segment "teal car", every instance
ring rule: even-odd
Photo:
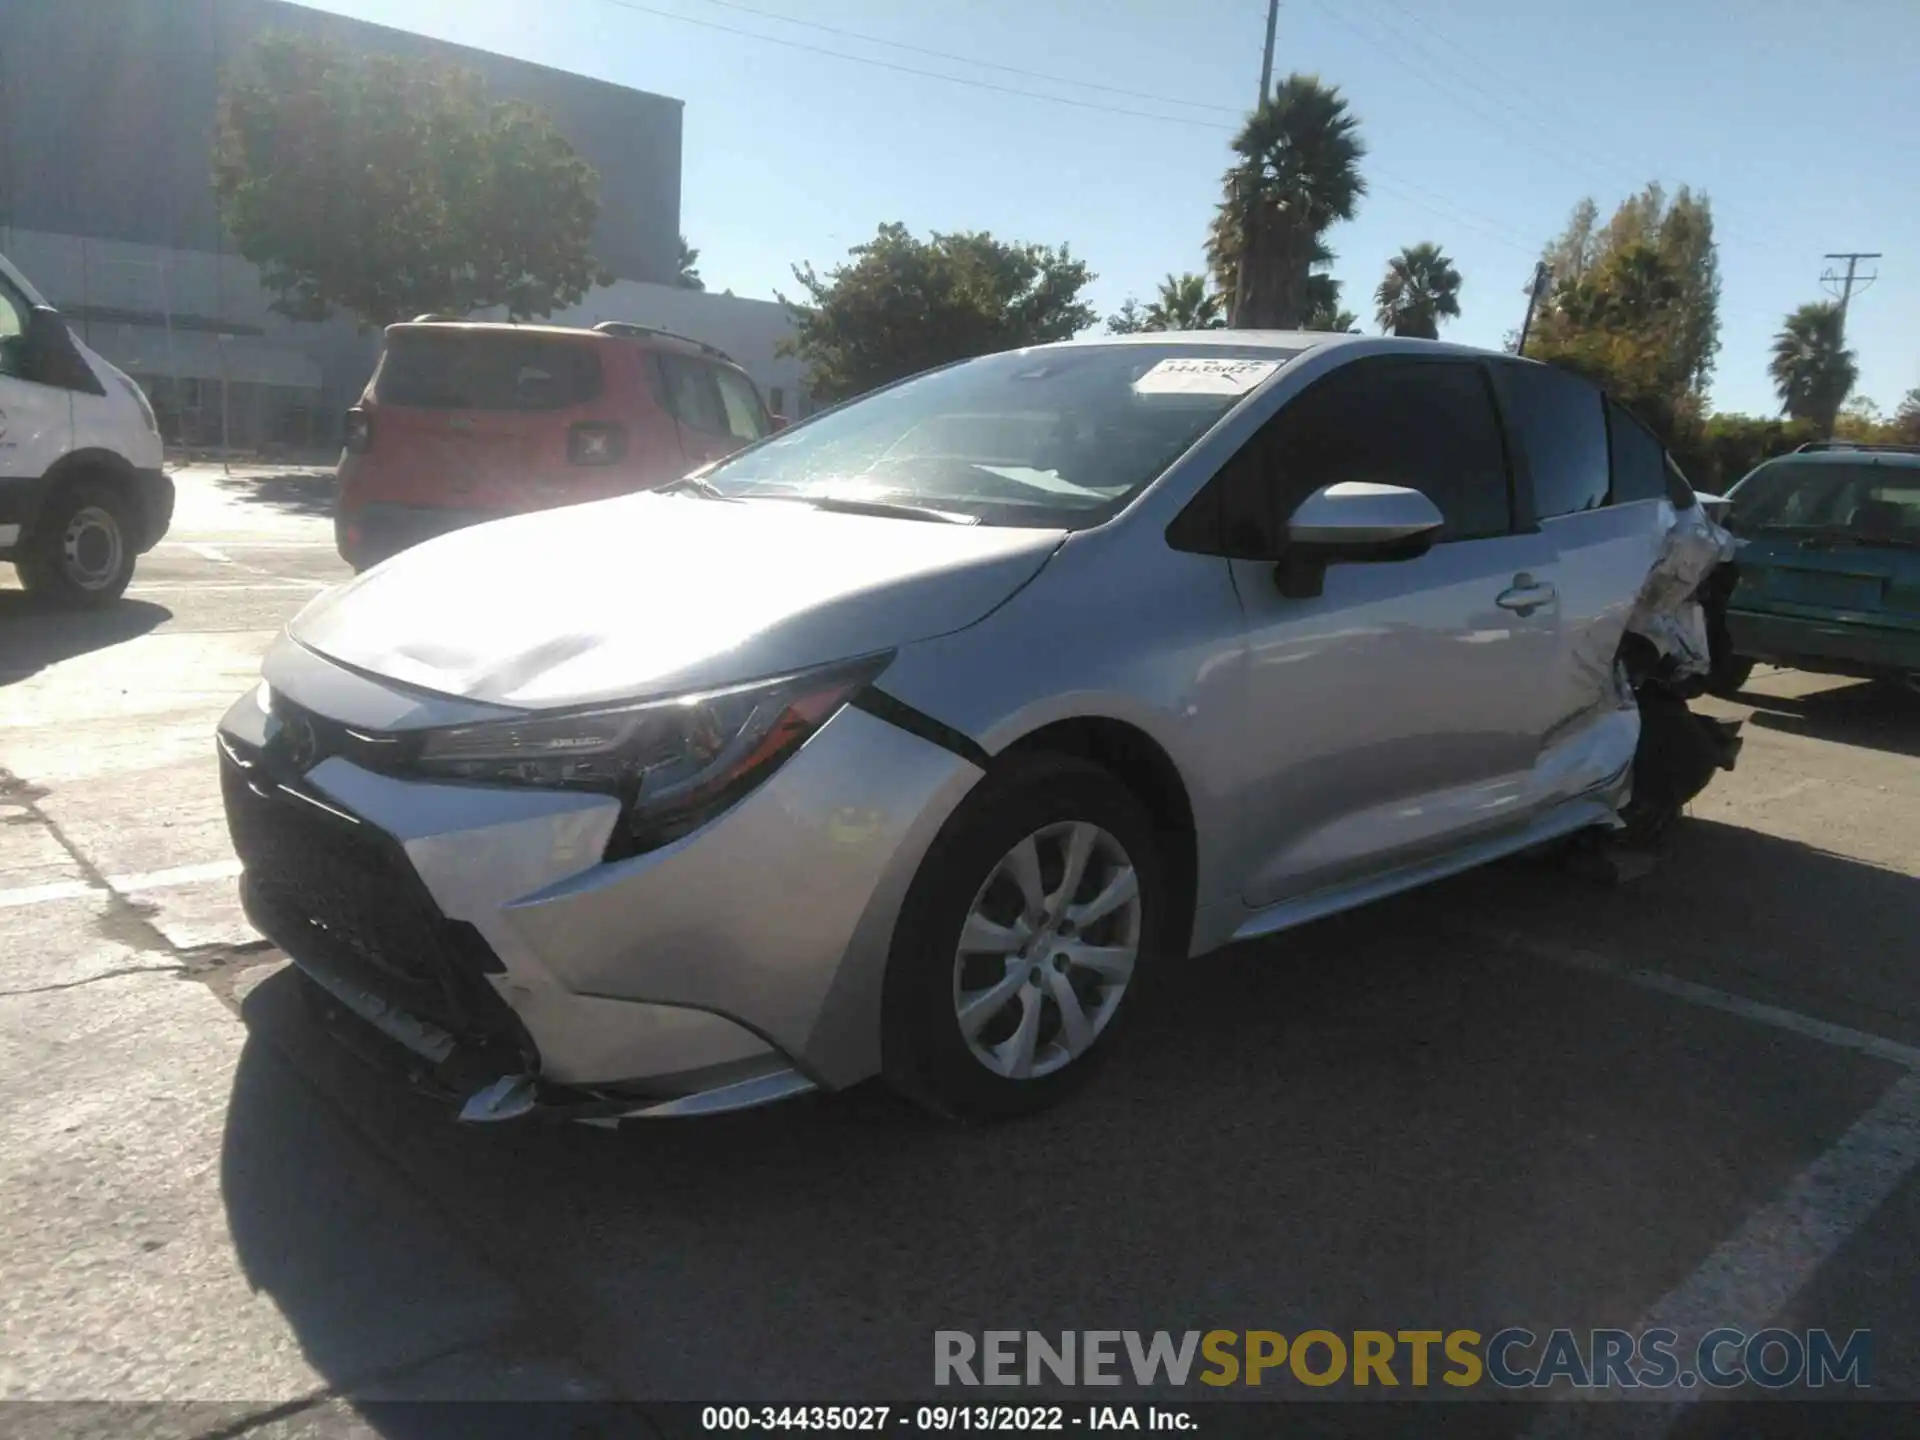
[[[1729,491],[1722,523],[1744,542],[1732,567],[1732,584],[1724,603],[1726,659],[1715,666],[1714,689],[1724,694],[1741,687],[1757,661],[1813,672],[1920,683],[1920,446],[1875,446],[1819,441],[1760,465]]]

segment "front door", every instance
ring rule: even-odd
[[[0,276],[0,550],[8,549],[20,542],[26,524],[38,501],[39,481],[69,447],[72,423],[73,392],[30,378],[27,333],[32,310],[29,300]]]
[[[1414,560],[1332,564],[1318,598],[1282,596],[1268,563],[1232,561],[1248,632],[1246,744],[1250,782],[1242,800],[1246,903],[1257,908],[1418,861],[1476,835],[1524,823],[1532,809],[1530,773],[1553,717],[1559,609],[1548,571],[1552,544],[1537,533],[1516,533],[1507,453],[1484,367],[1473,359],[1389,357],[1364,358],[1334,370],[1287,404],[1242,455],[1278,491],[1272,513],[1282,516],[1323,485],[1358,480],[1406,485],[1429,495],[1447,521],[1438,544]]]

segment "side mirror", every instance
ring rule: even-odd
[[[1296,509],[1287,526],[1287,552],[1277,566],[1276,579],[1283,593],[1291,598],[1311,598],[1321,594],[1325,570],[1328,564],[1395,561],[1416,558],[1430,549],[1446,521],[1431,499],[1415,489],[1371,482],[1341,482],[1315,491]]]

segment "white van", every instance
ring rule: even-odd
[[[162,443],[153,409],[133,380],[79,342],[59,315],[9,262],[0,255],[0,560],[14,563],[24,588],[59,604],[107,604],[122,595],[138,557],[159,541],[171,523],[175,487],[162,470]]]

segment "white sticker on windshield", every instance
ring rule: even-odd
[[[1132,383],[1137,394],[1193,394],[1233,396],[1246,394],[1279,369],[1280,361],[1205,357],[1187,357],[1161,360]]]

